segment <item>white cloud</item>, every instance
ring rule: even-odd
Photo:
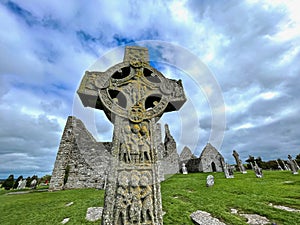
[[[189,100],[179,113],[172,113],[164,119],[170,123],[171,132],[176,138],[180,146],[189,145],[198,153],[208,141],[216,140],[226,158],[232,158],[231,151],[235,147],[244,158],[250,151],[271,158],[268,153],[271,149],[279,154],[273,157],[283,157],[285,153],[280,153],[279,149],[289,149],[295,155],[299,144],[297,128],[300,124],[296,115],[299,111],[299,81],[298,77],[300,70],[299,40],[300,22],[297,1],[252,1],[228,1],[224,2],[187,0],[183,1],[100,1],[95,3],[50,1],[32,2],[17,0],[0,3],[0,101],[1,117],[0,124],[3,128],[0,138],[1,144],[0,154],[5,156],[7,161],[22,163],[25,156],[32,162],[31,166],[42,171],[40,162],[46,157],[51,158],[46,167],[49,172],[52,167],[65,119],[71,114],[82,114],[93,134],[100,140],[110,138],[111,125],[106,121],[102,121],[103,115],[90,109],[83,109],[81,103],[76,101],[76,90],[85,70],[90,69],[106,70],[108,66],[120,61],[122,57],[114,52],[101,62],[96,62],[97,57],[104,55],[114,47],[133,41],[152,39],[162,41],[157,46],[153,45],[151,53],[157,62],[164,62],[163,73],[168,77],[181,78]],[[175,50],[171,48],[169,42],[179,45]],[[225,138],[222,143],[222,133],[226,127]],[[184,127],[189,127],[193,134],[186,132]],[[224,117],[224,101],[226,108],[226,121]],[[26,132],[26,127],[33,127],[30,132]],[[239,127],[238,133],[233,131]]]

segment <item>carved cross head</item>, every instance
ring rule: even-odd
[[[104,110],[109,120],[113,122],[116,115],[124,118],[128,118],[132,123],[137,123],[154,118],[159,119],[164,112],[174,111],[179,109],[183,105],[186,100],[181,80],[178,81],[166,78],[158,71],[150,65],[149,61],[148,50],[145,48],[133,46],[126,47],[123,62],[109,68],[106,72],[86,71],[79,88],[77,92],[84,106]]]

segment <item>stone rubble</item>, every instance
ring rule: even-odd
[[[104,207],[91,207],[87,209],[86,218],[86,220],[91,221],[93,222],[98,220],[101,219],[103,208]]]
[[[239,215],[244,217],[248,220],[247,223],[247,224],[254,225],[261,225],[270,224],[270,221],[265,217],[255,214],[239,214]]]
[[[246,214],[238,213],[238,210],[233,208],[231,208],[231,212],[232,214],[236,214],[240,216],[245,217],[247,220],[247,224],[254,225],[261,225],[270,224],[270,221],[265,217],[261,216],[257,214]]]
[[[62,219],[64,220],[60,222],[63,224],[67,224],[65,223],[69,222],[70,218],[66,218],[64,219]]]
[[[211,216],[210,213],[204,211],[198,210],[190,215],[190,217],[193,221],[195,224],[202,225],[226,225],[226,224],[218,220],[218,219]]]
[[[269,203],[269,206],[271,206],[275,208],[291,212],[300,212],[300,210],[292,208],[285,206],[278,205],[274,205],[271,203]]]
[[[67,207],[70,206],[74,204],[74,202],[70,202],[64,205]]]

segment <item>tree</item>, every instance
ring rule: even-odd
[[[13,186],[13,189],[17,189],[18,185],[19,185],[19,181],[22,180],[23,180],[23,176],[22,175],[18,177]]]
[[[245,161],[249,163],[251,162],[254,163],[254,159],[255,160],[253,156],[249,155],[249,158],[246,160]]]
[[[26,179],[26,187],[30,187],[31,179],[29,175]]]
[[[46,184],[47,183],[48,184],[49,183],[51,179],[51,175],[44,175],[44,176],[40,178],[38,184]]]
[[[299,166],[300,162],[300,154],[298,154],[295,159],[295,160]]]
[[[253,166],[254,164],[254,160],[255,160],[253,156],[249,155],[249,158],[246,160],[245,160],[248,164],[247,165],[247,169],[253,169],[250,164],[252,163]]]
[[[14,183],[14,175],[9,175],[9,176],[4,182],[2,185],[3,188],[5,188],[5,190],[9,190],[13,187]]]

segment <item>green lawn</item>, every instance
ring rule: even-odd
[[[207,173],[195,173],[186,175],[178,174],[173,176],[169,179],[161,184],[163,203],[163,209],[166,213],[164,220],[164,225],[193,225],[189,217],[191,213],[197,210],[203,210],[209,212],[227,224],[238,225],[246,225],[245,218],[230,213],[230,208],[234,208],[244,213],[255,213],[267,217],[270,221],[279,225],[296,225],[300,224],[300,213],[288,212],[268,206],[270,202],[274,204],[288,206],[296,209],[300,209],[300,175],[293,175],[288,171],[264,171],[264,177],[260,179],[255,177],[254,171],[248,171],[248,174],[235,173],[235,179],[225,179],[223,173],[212,173],[215,178],[215,185],[210,188],[205,187]],[[7,195],[8,191],[0,190],[0,225],[18,225],[37,224],[35,225],[59,224],[64,218],[69,217],[68,225],[87,224],[99,224],[99,222],[86,222],[85,217],[86,211],[88,207],[103,206],[104,191],[91,189],[83,189],[79,190],[70,190],[55,192],[36,192],[19,195]],[[68,207],[64,205],[70,202],[74,202],[74,204]]]

